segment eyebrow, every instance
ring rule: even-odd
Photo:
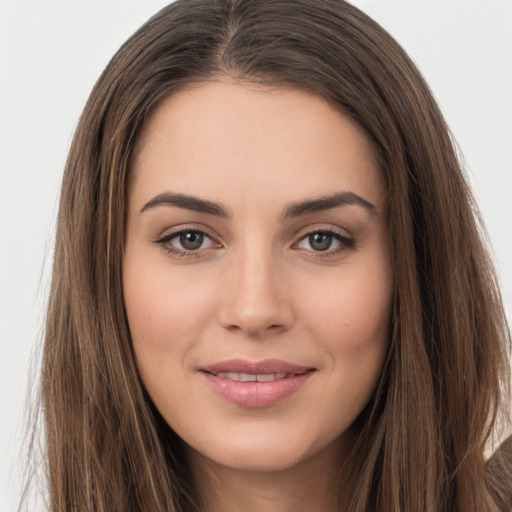
[[[377,215],[378,211],[376,206],[360,196],[351,192],[342,192],[315,199],[307,200],[292,204],[285,209],[283,215],[283,220],[313,213],[332,209],[336,207],[350,205],[360,206],[373,216]],[[141,213],[158,206],[165,205],[175,206],[180,208],[225,218],[233,216],[227,209],[216,203],[185,194],[166,192],[156,196],[146,203],[141,209]]]
[[[352,205],[360,206],[373,216],[376,216],[378,212],[377,207],[365,199],[354,193],[350,192],[341,192],[327,196],[312,200],[308,200],[290,205],[285,211],[283,216],[285,220],[289,218],[293,218],[308,214],[332,209],[339,206]]]
[[[141,213],[149,209],[162,205],[169,205],[189,210],[221,217],[229,217],[231,216],[226,209],[215,203],[205,200],[200,199],[189,195],[165,192],[156,196],[145,204],[141,210]]]

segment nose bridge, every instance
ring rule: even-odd
[[[287,328],[292,318],[291,306],[283,282],[279,279],[280,269],[279,261],[271,247],[271,243],[262,239],[254,238],[243,243],[232,253],[227,270],[228,274],[226,291],[221,310],[221,321],[224,326],[230,329],[241,330],[252,336],[261,334],[269,329],[276,330]]]

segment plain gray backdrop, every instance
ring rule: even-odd
[[[23,461],[19,455],[23,435],[25,403],[30,358],[40,342],[49,278],[60,180],[66,156],[78,117],[95,80],[121,43],[151,15],[169,2],[162,0],[0,0],[0,367],[0,512],[15,512],[19,490],[19,476]],[[509,319],[512,313],[512,0],[358,0],[353,1],[392,33],[412,56],[426,77],[465,156],[467,170],[491,238]]]

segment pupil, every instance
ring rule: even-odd
[[[330,248],[332,241],[332,235],[324,234],[320,233],[316,233],[309,236],[309,241],[312,248],[317,251],[324,251]]]
[[[180,235],[180,242],[182,246],[187,250],[195,250],[200,248],[203,242],[203,236],[201,233],[193,232],[188,232]]]

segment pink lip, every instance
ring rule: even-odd
[[[310,367],[294,364],[286,361],[275,359],[269,359],[256,362],[240,359],[235,359],[216,363],[202,368],[200,369],[210,373],[231,372],[238,373],[259,374],[282,373],[299,374],[311,369]]]
[[[276,404],[300,389],[314,372],[313,368],[274,359],[255,362],[238,359],[216,363],[200,369],[212,389],[224,399],[238,406],[249,408],[262,408]],[[287,373],[287,377],[265,382],[243,382],[216,375],[220,373],[244,373],[252,375],[262,374]]]

